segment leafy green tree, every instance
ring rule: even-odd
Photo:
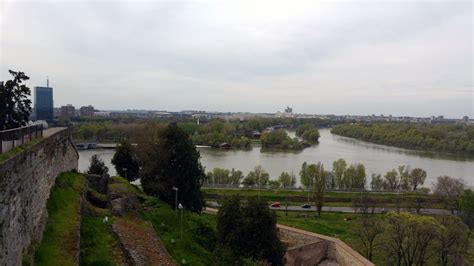
[[[400,187],[401,189],[406,191],[410,189],[410,182],[411,180],[410,175],[410,171],[408,166],[400,166],[399,165],[398,170],[400,181]]]
[[[321,215],[322,208],[324,203],[324,196],[326,188],[326,171],[325,173],[323,163],[319,162],[316,164],[312,164],[308,166],[308,175],[309,177],[312,181],[312,187],[311,189],[314,197],[316,209],[317,209],[318,217],[322,216]]]
[[[326,171],[326,188],[329,190],[335,190],[336,188],[336,183],[334,175],[332,171]]]
[[[242,183],[246,188],[252,187],[256,185],[256,177],[254,172],[252,171],[251,170],[243,180]]]
[[[338,125],[332,128],[331,133],[377,143],[406,148],[458,153],[474,153],[474,138],[472,138],[472,125],[437,125],[406,123],[362,123],[358,124],[344,124]]]
[[[275,213],[268,208],[267,202],[263,199],[259,199],[255,197],[251,197],[243,209],[242,215],[244,219],[243,226],[244,229],[242,233],[243,238],[245,256],[257,260],[262,260],[270,262],[273,265],[283,265],[283,257],[285,252],[285,248],[278,236],[278,230],[275,223],[277,222]]]
[[[307,189],[310,189],[312,186],[312,181],[313,181],[310,177],[308,173],[308,165],[305,161],[302,165],[301,169],[299,173],[300,177],[300,181],[303,186]]]
[[[31,100],[27,98],[31,95],[30,88],[21,83],[29,79],[23,72],[16,72],[9,69],[9,73],[13,76],[13,80],[8,80],[5,82],[0,82],[0,130],[10,129],[20,127],[27,125],[31,111]]]
[[[200,212],[204,205],[203,197],[200,188],[202,181],[205,177],[203,168],[199,161],[200,156],[193,143],[185,131],[176,126],[176,124],[170,124],[163,131],[158,131],[152,128],[148,135],[151,140],[139,145],[138,149],[144,149],[145,151],[141,153],[145,157],[140,161],[143,163],[142,172],[142,185],[146,193],[156,196],[174,207],[175,202],[175,191],[171,188],[178,187],[178,202],[191,211]],[[157,141],[152,137],[157,136]]]
[[[268,181],[268,183],[271,189],[276,189],[280,188],[280,182],[277,180],[272,180]]]
[[[260,140],[263,148],[272,149],[291,149],[295,150],[302,149],[303,147],[301,143],[300,144],[298,140],[299,139],[295,138],[294,139],[290,138],[287,132],[283,130],[274,130],[269,132],[265,132],[261,135]]]
[[[240,184],[242,179],[243,179],[243,175],[242,171],[238,170],[234,170],[234,168],[233,167],[230,173],[230,176],[231,184],[235,185],[239,185]]]
[[[463,223],[461,219],[455,216],[442,216],[438,219],[442,227],[442,229],[437,237],[439,242],[438,249],[438,256],[440,265],[464,265],[464,256],[466,252],[468,247],[469,237],[469,228]]]
[[[297,127],[296,131],[296,135],[300,137],[302,137],[305,132],[309,130],[314,129],[314,125],[313,124],[305,123],[307,124],[303,124]]]
[[[278,237],[278,231],[276,227],[276,215],[269,209],[265,200],[260,200],[254,197],[249,198],[247,204],[244,205],[240,197],[234,197],[225,199],[217,215],[217,247],[215,252],[220,259],[217,260],[221,262],[225,260],[225,265],[242,265],[242,257],[250,258],[256,261],[266,261],[274,265],[283,265],[283,257],[285,249]],[[222,259],[223,256],[231,257],[232,260]]]
[[[391,190],[395,190],[399,188],[399,179],[397,171],[395,169],[391,169],[393,170],[387,172],[384,177],[385,178],[385,182],[387,186],[387,189]]]
[[[256,166],[252,172],[251,170],[243,181],[244,186],[249,187],[255,185],[259,188],[267,185],[270,177],[269,175],[261,165]]]
[[[345,188],[344,176],[345,170],[346,172],[347,165],[346,161],[343,159],[338,159],[338,160],[333,162],[333,171],[335,178],[337,186],[341,190]]]
[[[378,191],[383,189],[384,185],[384,181],[380,174],[374,174],[373,172],[372,176],[371,185],[371,189],[374,191]]]
[[[214,253],[217,261],[219,265],[241,265],[241,257],[243,253],[245,243],[242,235],[244,229],[242,226],[243,222],[242,209],[242,202],[240,196],[225,197],[222,204],[217,214],[217,234],[216,249]]]
[[[409,182],[414,192],[418,187],[418,186],[422,186],[426,180],[427,174],[425,170],[418,168],[416,168],[412,170],[410,174],[410,180]]]
[[[116,148],[116,150],[111,162],[115,167],[117,174],[121,176],[126,178],[127,180],[132,181],[136,180],[139,176],[138,177],[139,169],[139,162],[135,152],[134,148],[128,140],[123,140]]]
[[[460,210],[461,216],[465,223],[472,229],[474,229],[474,191],[470,189],[465,189],[461,197],[460,204]]]
[[[353,188],[360,190],[364,190],[365,189],[366,181],[366,176],[365,167],[364,165],[359,163],[360,164],[356,164],[355,169],[356,167],[356,174],[355,178],[353,182]]]
[[[386,217],[386,228],[383,237],[384,249],[387,253],[387,258],[394,260],[388,263],[391,265],[426,265],[428,259],[436,253],[437,241],[437,237],[443,228],[435,218],[428,216],[422,216],[404,212],[398,213],[390,212]]]
[[[302,136],[303,140],[305,140],[312,143],[318,143],[319,141],[320,135],[318,129],[314,128],[305,131]]]
[[[255,178],[256,184],[260,187],[264,187],[268,182],[270,177],[269,175],[261,165],[259,165],[255,167],[253,172],[255,173]]]
[[[230,176],[230,171],[226,169],[218,168],[214,168],[213,171],[208,174],[208,175],[211,179],[212,184],[218,184],[222,185],[229,184],[231,183]]]
[[[91,157],[90,162],[90,164],[89,168],[87,172],[89,174],[101,175],[101,176],[105,175],[108,176],[108,167],[106,166],[105,165],[104,161],[96,154],[95,154]]]
[[[289,172],[282,172],[280,176],[279,177],[279,182],[283,188],[289,188],[294,186],[296,182],[296,178],[288,173]]]

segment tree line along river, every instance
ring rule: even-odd
[[[320,129],[320,135],[319,144],[310,147],[298,152],[279,151],[275,152],[261,152],[259,147],[254,147],[250,150],[223,150],[199,147],[201,162],[206,168],[206,172],[216,167],[220,168],[241,170],[245,175],[257,165],[261,165],[270,175],[272,179],[276,179],[282,171],[293,172],[298,178],[297,186],[300,186],[298,175],[301,165],[305,161],[309,163],[322,162],[326,170],[332,170],[332,163],[339,158],[345,159],[348,164],[355,163],[361,163],[365,165],[368,185],[370,182],[372,173],[379,173],[383,175],[388,171],[401,165],[407,165],[413,168],[417,167],[426,170],[427,176],[424,186],[430,187],[438,176],[445,175],[463,179],[468,186],[474,186],[474,156],[445,154],[404,149],[376,144],[331,134],[329,129]],[[79,151],[79,171],[87,171],[90,157],[94,154],[98,154],[104,161],[109,168],[109,173],[114,176],[115,170],[111,162],[114,152],[113,149]],[[294,132],[289,132],[290,136],[294,137]]]

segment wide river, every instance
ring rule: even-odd
[[[331,134],[329,129],[320,129],[320,143],[311,147],[307,148],[300,152],[261,152],[259,147],[254,147],[250,150],[219,150],[208,148],[198,148],[201,155],[201,162],[208,172],[216,167],[229,169],[233,168],[243,171],[245,175],[257,165],[262,165],[265,170],[269,172],[272,178],[277,178],[282,171],[294,172],[296,177],[303,162],[313,163],[321,161],[328,170],[332,169],[332,162],[340,158],[344,159],[349,163],[363,163],[366,168],[367,178],[369,184],[371,173],[384,173],[401,165],[408,165],[412,168],[418,167],[426,170],[428,176],[424,186],[431,187],[437,176],[446,175],[464,179],[469,186],[474,186],[474,157],[470,157],[417,151],[375,144]],[[110,161],[115,150],[86,150],[80,151],[79,168],[82,172],[88,169],[90,156],[97,153],[105,162],[110,170],[110,174],[115,174],[115,170]],[[293,137],[295,132],[289,132]]]

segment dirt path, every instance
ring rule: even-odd
[[[114,217],[113,231],[118,235],[121,243],[126,252],[135,265],[177,265],[177,264],[168,253],[161,240],[156,234],[151,224],[148,223],[135,216],[127,216],[123,217]]]

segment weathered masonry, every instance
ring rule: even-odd
[[[46,204],[50,194],[50,190],[54,185],[56,177],[62,172],[69,171],[77,169],[79,156],[75,147],[70,138],[70,131],[65,128],[52,128],[44,132],[44,137],[39,143],[7,160],[0,163],[0,265],[20,265],[24,254],[31,254],[36,244],[40,242],[47,218]]]

